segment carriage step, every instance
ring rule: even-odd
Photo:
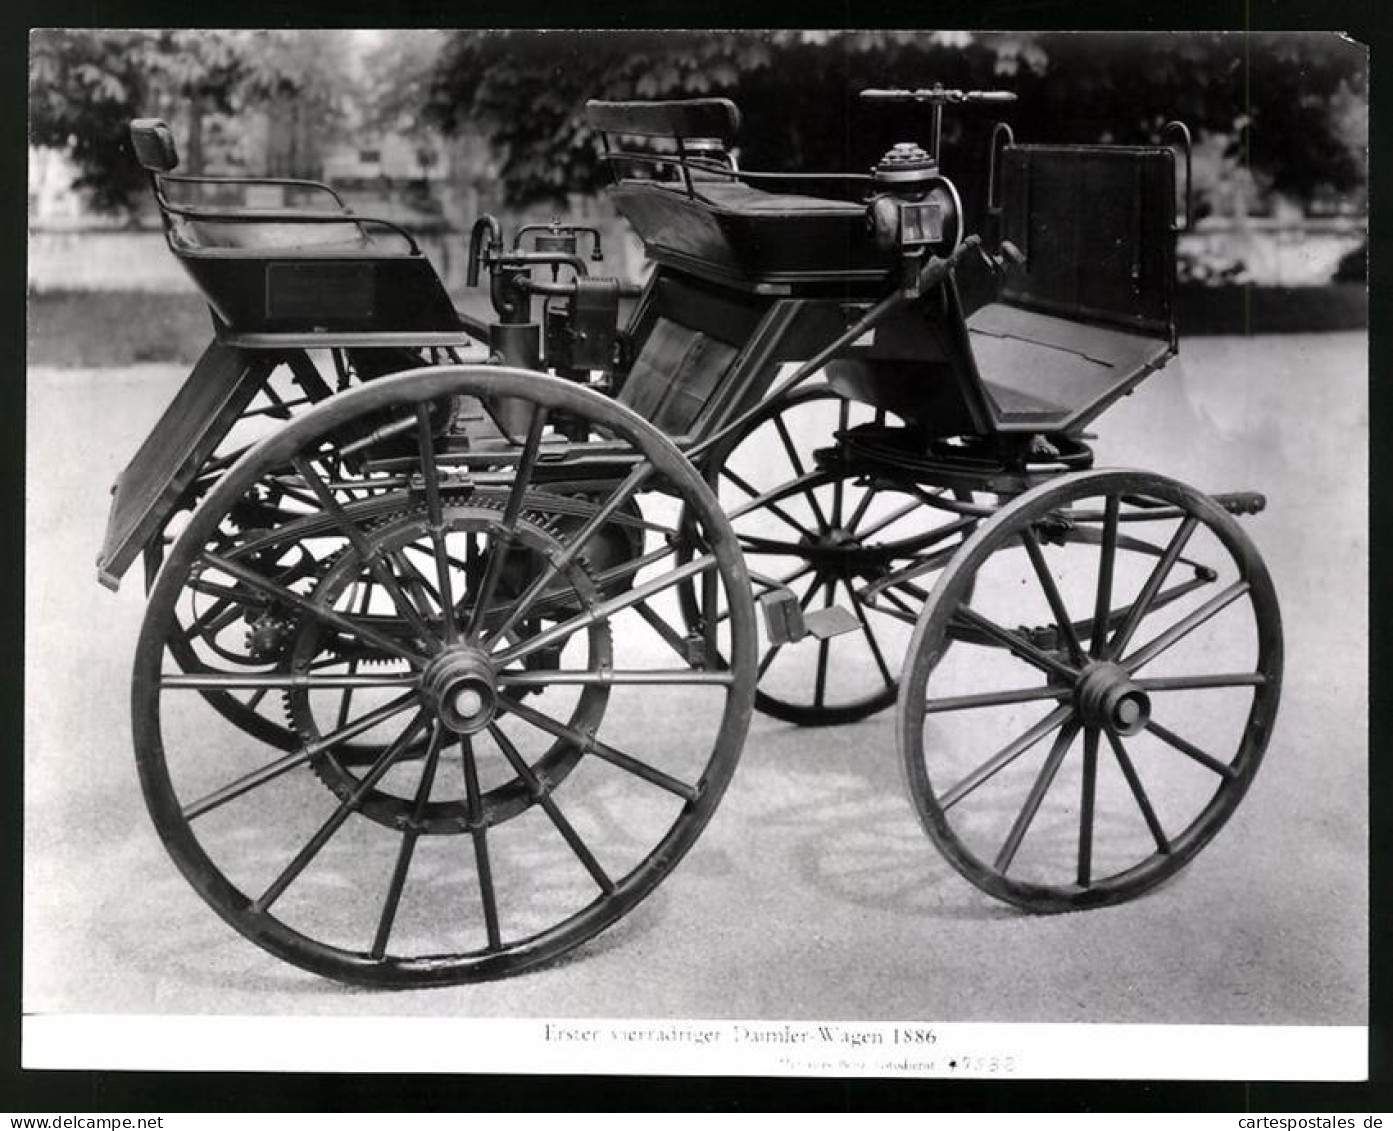
[[[861,628],[860,621],[853,613],[843,607],[834,605],[806,614],[791,590],[781,587],[762,593],[758,599],[763,612],[768,639],[771,644],[795,643],[810,635],[820,640]]]

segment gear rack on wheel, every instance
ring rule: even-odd
[[[654,265],[643,285],[595,275],[600,233],[558,221],[506,234],[490,215],[471,231],[468,280],[487,283],[496,318],[484,323],[458,313],[411,232],[353,212],[324,184],[181,176],[171,130],[157,119],[130,124],[175,253],[208,300],[214,339],[116,486],[98,574],[113,589],[140,558],[149,597],[131,683],[136,760],[148,808],[174,863],[226,923],[282,960],[346,982],[402,986],[494,978],[557,958],[625,915],[675,867],[706,825],[732,777],[754,711],[805,727],[850,723],[889,709],[912,806],[951,866],[984,892],[1033,912],[1092,907],[1135,897],[1178,871],[1221,829],[1253,780],[1274,725],[1283,668],[1279,610],[1267,569],[1235,518],[1262,510],[1260,494],[1208,495],[1157,473],[1095,469],[1086,430],[1107,407],[1176,355],[1177,152],[1188,214],[1189,134],[1174,122],[1155,145],[1023,145],[996,123],[978,234],[939,159],[942,108],[1005,105],[1013,94],[932,89],[863,92],[868,104],[914,102],[932,111],[928,144],[898,143],[868,172],[789,176],[743,171],[732,153],[741,115],[726,99],[587,104],[618,205]],[[991,279],[988,297],[969,303],[956,275],[970,268]],[[221,204],[241,187],[278,207]]]

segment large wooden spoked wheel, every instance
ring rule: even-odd
[[[806,615],[837,606],[853,616],[859,627],[823,640],[810,638],[786,645],[766,641],[760,652],[756,709],[772,717],[801,726],[830,726],[855,722],[890,707],[896,700],[900,665],[933,570],[872,597],[866,590],[890,573],[948,557],[975,523],[952,511],[936,510],[924,501],[936,488],[915,488],[912,494],[893,484],[835,466],[819,467],[814,452],[832,446],[837,433],[884,418],[869,406],[850,401],[825,385],[810,385],[768,405],[729,445],[712,457],[712,478],[758,587],[771,581],[789,588]],[[696,588],[683,588],[690,609],[696,609]]]
[[[1280,692],[1283,647],[1278,604],[1269,575],[1252,543],[1231,517],[1200,492],[1165,478],[1135,471],[1093,471],[1046,483],[1017,498],[984,523],[941,575],[916,627],[902,686],[896,734],[911,796],[927,832],[957,870],[992,896],[1034,911],[1058,911],[1120,902],[1148,890],[1182,868],[1223,826],[1251,784],[1271,734]]]
[[[250,451],[213,487],[171,550],[154,587],[138,647],[133,684],[134,737],[142,787],[159,833],[184,876],[229,924],[279,958],[336,979],[382,985],[449,983],[498,977],[556,957],[613,923],[649,894],[697,839],[731,777],[752,711],[755,638],[750,588],[736,542],[708,487],[672,444],[626,408],[569,382],[517,369],[460,366],[405,372],[332,397]],[[265,637],[260,665],[204,659],[192,673],[171,663],[182,603],[190,589],[245,610]],[[527,435],[461,450],[438,435],[429,407],[443,398],[505,398],[522,407]],[[286,753],[219,718],[199,692],[263,692],[284,702],[295,746]],[[730,626],[723,653],[689,648],[673,589],[684,580],[710,578]],[[228,541],[215,539],[231,507],[275,483],[284,489],[278,521]],[[582,492],[564,469],[578,450],[547,422],[591,435]],[[677,510],[695,519],[698,556],[679,563]],[[307,575],[279,578],[276,567],[300,549],[322,565]]]

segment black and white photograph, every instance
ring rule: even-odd
[[[1364,1079],[1369,1012],[1369,50],[1332,32],[269,30],[111,27],[30,31],[25,439],[23,1053],[27,1067],[388,1070],[809,1076]]]

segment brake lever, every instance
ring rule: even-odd
[[[978,249],[981,257],[993,274],[1002,275],[1012,268],[1024,269],[1027,262],[1026,255],[1015,244],[1008,240],[1001,240],[998,246],[1000,254],[994,255],[979,245]]]
[[[912,281],[904,288],[908,297],[914,298],[926,291],[935,288],[947,279],[965,257],[975,250],[980,250],[981,241],[979,236],[971,235],[964,238],[955,250],[945,257],[930,257],[926,264],[914,275]]]

